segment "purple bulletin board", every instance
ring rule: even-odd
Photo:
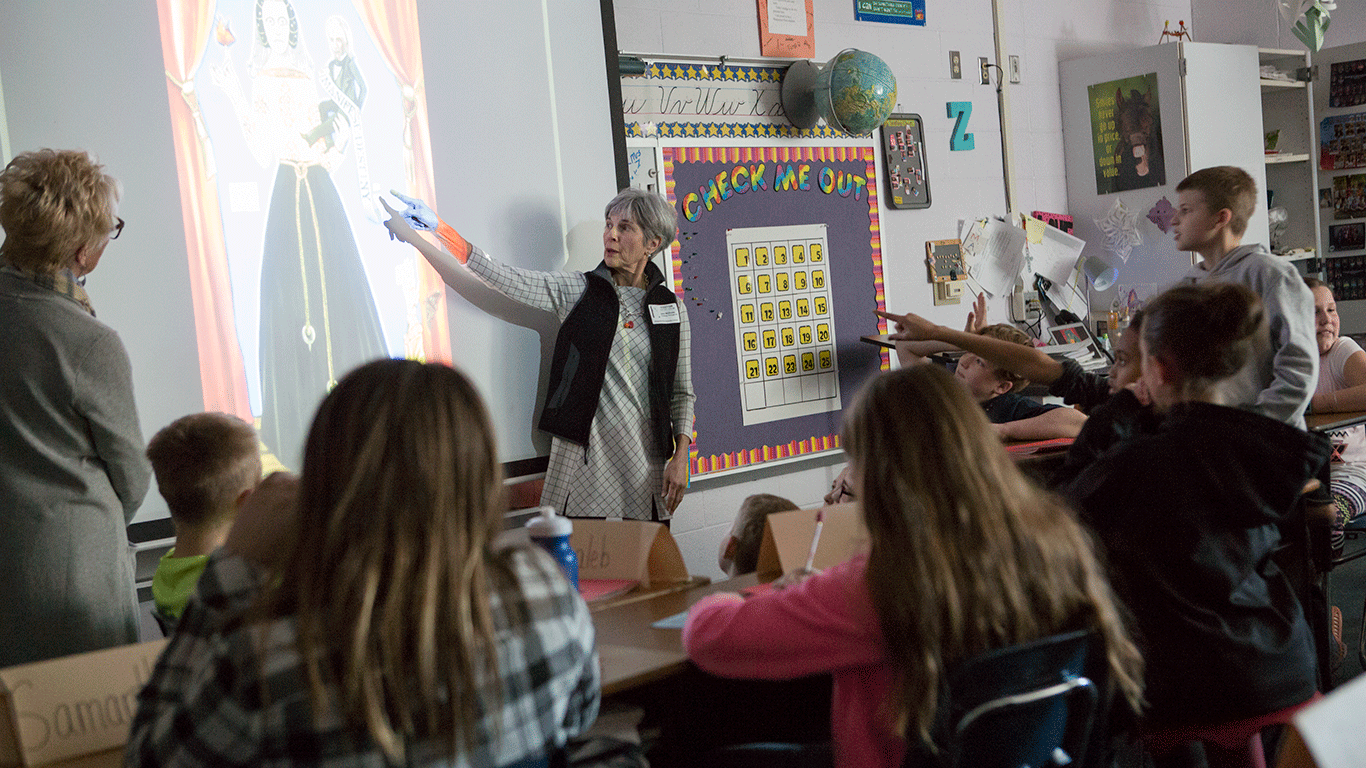
[[[839,448],[841,413],[867,379],[890,364],[886,350],[860,341],[861,336],[886,332],[886,324],[874,314],[884,303],[874,150],[869,146],[792,146],[784,147],[663,147],[665,191],[679,214],[679,235],[672,254],[674,286],[689,313],[692,331],[692,371],[697,400],[692,472],[699,475]],[[746,352],[755,332],[760,339],[768,330],[779,339],[772,358],[780,368],[755,373]],[[760,307],[740,294],[763,290],[790,314],[766,326],[758,315],[741,318]],[[766,385],[769,396],[789,397],[781,407],[756,407],[752,396]]]

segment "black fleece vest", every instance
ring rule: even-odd
[[[579,445],[587,446],[592,422],[597,412],[609,354],[618,324],[619,303],[616,291],[605,264],[586,274],[587,284],[585,292],[564,320],[557,336],[551,367],[547,397],[538,426],[541,430]],[[655,324],[647,306],[644,319],[650,334],[649,393],[650,417],[657,458],[669,457],[674,451],[670,406],[679,350],[680,324]],[[654,263],[646,263],[647,286],[646,305],[677,305],[676,295],[665,286],[662,273]],[[686,310],[679,304],[680,313]]]

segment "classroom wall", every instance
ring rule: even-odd
[[[824,61],[848,46],[876,53],[890,65],[898,79],[899,112],[917,112],[924,118],[933,207],[923,210],[880,210],[887,307],[893,311],[913,311],[948,325],[961,326],[967,305],[934,307],[923,264],[925,240],[956,237],[959,217],[1005,214],[1001,143],[995,87],[976,84],[976,62],[979,55],[995,61],[991,0],[929,0],[925,27],[854,22],[854,0],[814,0],[816,60]],[[1016,196],[1022,211],[1067,212],[1057,71],[1057,61],[1157,43],[1165,20],[1191,19],[1191,2],[1148,0],[1005,0],[1002,24],[1008,53],[1021,55],[1022,83],[1010,86]],[[618,46],[624,52],[756,57],[760,54],[755,0],[615,0]],[[675,515],[672,529],[692,573],[718,576],[716,553],[744,496],[759,492],[783,494],[802,506],[817,505],[843,463],[837,456],[718,478],[699,478]],[[973,111],[968,130],[976,136],[974,151],[948,151],[952,121],[945,116],[947,101],[972,101]],[[962,53],[963,80],[949,79],[950,50]],[[1007,318],[1005,301],[993,300],[989,314],[995,321]]]
[[[1250,3],[1246,0],[1192,0],[1192,20],[1194,37],[1197,41],[1256,45],[1268,48],[1303,50],[1305,46],[1293,33],[1274,3]],[[1330,24],[1325,33],[1324,48],[1366,41],[1366,6],[1355,0],[1338,3],[1330,15]]]

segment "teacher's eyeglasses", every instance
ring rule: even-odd
[[[125,221],[121,218],[116,216],[116,224],[110,236],[110,240],[118,239],[125,225]]]

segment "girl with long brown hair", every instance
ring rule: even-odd
[[[715,595],[692,608],[683,637],[691,658],[706,671],[728,677],[783,678],[833,672],[832,728],[836,766],[901,766],[909,745],[918,749],[930,741],[941,688],[951,667],[981,653],[1074,629],[1093,628],[1100,632],[1117,685],[1133,706],[1140,700],[1141,660],[1123,628],[1087,535],[1059,502],[1027,481],[1004,451],[982,411],[951,375],[935,366],[914,366],[881,375],[870,383],[846,417],[843,438],[870,543],[868,551],[793,586],[746,600],[733,595]]]
[[[211,557],[198,589],[140,699],[126,755],[130,765],[367,763],[372,764],[538,765],[596,718],[600,685],[593,630],[586,606],[549,557],[534,547],[494,550],[504,508],[502,477],[487,413],[471,382],[448,366],[386,359],[366,365],[347,375],[322,403],[309,433],[296,503],[283,506],[296,517],[291,543],[273,569],[243,556],[267,552],[269,502],[244,509],[226,546]],[[267,478],[265,492],[283,493]]]

